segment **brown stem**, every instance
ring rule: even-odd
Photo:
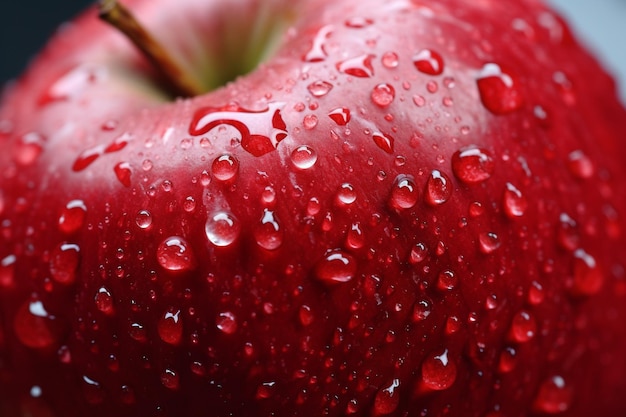
[[[189,97],[198,95],[204,92],[204,90],[195,79],[176,62],[176,61],[156,39],[139,23],[128,9],[116,0],[100,0],[99,5],[99,15],[101,19],[109,23],[127,36],[130,41],[140,50],[151,63],[165,78],[171,85],[177,95]]]

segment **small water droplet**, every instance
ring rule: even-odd
[[[24,166],[31,166],[38,158],[43,150],[45,142],[45,138],[40,134],[36,132],[29,132],[20,137],[17,144],[14,148],[13,158],[17,164]]]
[[[281,228],[273,211],[269,210],[266,208],[261,219],[260,224],[254,229],[254,236],[257,244],[261,247],[267,250],[276,250],[283,244],[284,232]]]
[[[306,62],[319,62],[324,60],[328,56],[324,47],[325,40],[330,36],[333,30],[333,25],[328,25],[321,28],[315,36],[310,50],[304,55],[303,60]]]
[[[417,202],[419,197],[419,193],[413,176],[410,175],[400,174],[396,178],[392,187],[390,201],[391,206],[397,209],[408,209],[413,207]]]
[[[12,288],[15,283],[15,269],[16,255],[9,255],[0,260],[0,288]]]
[[[356,16],[348,19],[344,22],[346,27],[357,29],[363,28],[365,27],[373,24],[373,20],[372,19]]]
[[[604,278],[603,274],[596,262],[595,258],[582,249],[578,249],[574,251],[573,272],[573,281],[571,291],[574,295],[583,296],[589,296],[598,293],[603,286]]]
[[[435,94],[438,90],[438,83],[434,81],[429,81],[426,85],[427,91],[432,94]]]
[[[227,311],[225,312],[221,312],[216,319],[216,326],[219,330],[225,334],[230,335],[236,332],[238,326],[237,325],[236,316],[231,312]]]
[[[318,124],[318,120],[317,116],[313,114],[308,114],[310,115],[306,115],[303,119],[303,125],[306,130],[310,130],[314,129],[317,125]]]
[[[449,291],[454,289],[458,283],[458,279],[456,275],[453,271],[449,270],[445,270],[439,273],[437,283],[437,287],[442,291]]]
[[[275,203],[276,199],[276,192],[274,188],[270,186],[266,186],[268,187],[265,187],[261,194],[261,201],[264,205],[268,206],[272,206]]]
[[[429,300],[423,299],[419,300],[414,304],[412,314],[412,320],[415,322],[420,322],[425,320],[431,315],[432,311],[432,304]]]
[[[164,387],[174,391],[178,390],[180,387],[180,378],[178,374],[173,370],[169,369],[165,369],[160,375],[160,379],[161,383]]]
[[[510,75],[502,71],[501,67],[494,63],[489,63],[484,65],[477,78],[477,84],[481,100],[483,104],[488,110],[497,115],[504,115],[518,110],[523,104],[522,94],[520,90],[518,82]]]
[[[372,65],[372,61],[375,56],[371,54],[365,54],[342,61],[336,64],[337,70],[343,73],[357,77],[363,78],[372,77],[374,74],[374,70]]]
[[[120,183],[126,187],[131,187],[131,178],[132,170],[128,162],[120,162],[114,166],[114,171],[116,176]]]
[[[315,268],[315,277],[324,284],[331,285],[348,282],[352,280],[356,274],[357,268],[356,260],[349,254],[341,250],[337,249],[328,251],[316,265]]]
[[[67,285],[74,283],[76,278],[76,274],[80,260],[80,249],[77,244],[64,243],[59,245],[52,251],[49,264],[51,277],[57,282]]]
[[[573,176],[579,179],[588,179],[592,177],[595,172],[595,168],[594,164],[590,158],[586,154],[579,150],[570,153],[568,157],[568,168]]]
[[[451,196],[453,191],[451,182],[448,176],[444,173],[438,170],[433,170],[430,175],[427,181],[424,197],[427,203],[432,206],[440,205],[448,201]]]
[[[171,236],[164,240],[157,249],[157,259],[160,265],[167,270],[174,272],[188,271],[194,268],[196,264],[195,257],[191,249],[185,239],[177,236]]]
[[[14,331],[17,337],[22,344],[30,348],[37,349],[44,349],[49,348],[56,344],[60,341],[61,333],[61,328],[57,318],[49,313],[41,300],[34,297],[24,303],[18,310],[14,318]]]
[[[83,384],[82,385],[83,394],[87,403],[93,405],[101,404],[105,398],[105,392],[100,383],[86,376],[83,376],[82,379]]]
[[[344,107],[339,107],[329,111],[328,115],[337,125],[341,126],[345,126],[350,121],[351,117],[350,110]]]
[[[397,54],[397,53],[390,51],[384,53],[381,59],[381,61],[384,67],[388,69],[392,69],[398,67],[399,63],[399,58]]]
[[[134,322],[130,324],[129,332],[129,336],[135,341],[143,343],[147,341],[147,332],[145,328],[142,324]]]
[[[542,303],[545,297],[545,292],[543,287],[539,282],[533,281],[530,286],[528,293],[528,302],[532,305],[538,305]]]
[[[379,132],[377,132],[372,135],[374,142],[380,149],[389,154],[392,154],[394,151],[394,145],[395,139],[391,135]]]
[[[362,232],[360,223],[357,222],[352,224],[346,235],[346,244],[347,248],[352,249],[359,249],[363,247],[365,243],[365,239],[363,231]]]
[[[234,179],[238,173],[239,165],[239,160],[232,155],[228,154],[224,154],[214,159],[211,168],[212,174],[213,172],[213,177],[220,181],[226,182]]]
[[[512,347],[506,347],[500,354],[498,368],[499,372],[503,373],[507,373],[512,371],[515,367],[517,363],[517,351]]]
[[[312,83],[307,86],[308,91],[315,97],[322,97],[328,94],[332,90],[333,86],[330,82],[319,80]]]
[[[140,210],[137,214],[135,218],[136,225],[140,228],[143,229],[147,229],[151,227],[153,220],[151,213],[147,210]]]
[[[426,101],[424,97],[420,95],[414,95],[413,98],[413,103],[419,107],[423,107],[426,103]]]
[[[398,407],[400,400],[400,393],[399,391],[400,383],[399,379],[395,379],[387,386],[379,389],[375,397],[373,411],[374,416],[379,416],[388,415],[394,413]]]
[[[490,232],[486,232],[484,233],[480,233],[478,238],[479,248],[482,253],[486,254],[490,254],[497,250],[501,245],[499,238],[496,233]]]
[[[577,223],[566,213],[562,213],[559,218],[559,224],[557,228],[557,240],[560,246],[565,249],[572,251],[576,250],[579,246],[580,242],[580,237],[578,231]]]
[[[426,247],[423,243],[418,243],[413,246],[409,255],[409,262],[414,265],[422,262],[426,259],[428,255],[428,251]]]
[[[469,146],[461,149],[454,153],[451,161],[454,174],[459,180],[467,184],[473,184],[485,181],[490,178],[494,171],[494,162],[490,152],[484,149],[473,146]]]
[[[264,382],[260,384],[257,388],[256,393],[256,399],[261,400],[271,398],[274,394],[276,390],[276,382],[272,381],[270,382]]]
[[[505,188],[503,199],[503,205],[505,214],[510,218],[513,219],[523,216],[528,206],[527,200],[520,191],[514,185],[510,183],[506,183]]]
[[[186,212],[191,213],[195,211],[196,207],[196,203],[195,199],[191,196],[187,196],[183,201],[183,208]]]
[[[298,317],[300,322],[303,326],[307,326],[309,325],[314,321],[315,317],[311,308],[312,307],[310,307],[306,305],[302,305],[299,310],[299,312]]]
[[[205,226],[205,230],[208,240],[214,245],[220,247],[225,247],[229,246],[235,242],[239,235],[241,230],[241,225],[238,219],[233,214],[221,211],[209,216]]]
[[[525,343],[534,338],[537,330],[536,322],[533,316],[528,311],[522,310],[514,315],[510,329],[510,336],[512,340],[518,343]]]
[[[339,188],[336,195],[336,203],[340,206],[346,206],[354,203],[357,198],[357,194],[354,188],[351,184],[347,183],[343,183]]]
[[[394,87],[387,83],[380,83],[373,88],[371,94],[371,98],[372,102],[380,107],[386,107],[390,105],[394,101],[395,97],[395,91]]]
[[[58,224],[60,231],[68,235],[76,232],[83,226],[87,211],[87,208],[85,204],[82,200],[71,200],[61,212]]]
[[[183,332],[183,326],[181,317],[181,311],[177,309],[170,309],[161,316],[158,321],[157,328],[159,336],[163,342],[173,345],[177,345],[181,343]]]
[[[548,414],[557,414],[565,412],[569,409],[573,399],[573,393],[571,388],[566,383],[563,377],[556,375],[544,380],[541,385],[533,404],[534,407],[537,411]]]
[[[105,287],[100,287],[97,292],[94,298],[95,303],[98,310],[107,315],[112,315],[114,312],[114,304],[113,297],[110,291]]]
[[[416,68],[421,72],[430,75],[439,75],[443,72],[444,68],[443,60],[440,54],[435,51],[428,49],[423,49],[413,56],[413,62]]]
[[[425,388],[437,391],[446,390],[452,386],[456,379],[457,370],[454,362],[449,359],[447,348],[440,354],[432,354],[423,361],[422,366],[422,381]]]

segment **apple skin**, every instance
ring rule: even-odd
[[[625,415],[626,377],[626,240],[624,229],[626,210],[626,112],[616,98],[614,81],[576,41],[563,21],[539,1],[313,1],[309,2],[188,0],[177,2],[134,0],[126,3],[190,69],[226,74],[255,36],[253,21],[294,18],[274,53],[255,70],[218,89],[190,99],[170,100],[152,69],[124,38],[99,21],[91,9],[60,31],[20,79],[5,88],[0,109],[0,382],[2,416],[320,416],[434,416]]]

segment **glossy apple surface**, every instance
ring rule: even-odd
[[[626,209],[626,112],[618,102],[613,81],[578,44],[562,20],[538,1],[252,1],[187,0],[176,2],[136,0],[127,5],[209,93],[186,99],[174,99],[154,70],[124,37],[99,21],[91,9],[55,37],[19,81],[5,89],[0,112],[0,378],[2,416],[86,416],[438,416],[619,415],[626,412],[621,396],[626,388],[626,239],[624,232]]]

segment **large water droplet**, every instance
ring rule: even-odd
[[[435,51],[427,49],[423,49],[413,56],[413,62],[416,68],[421,72],[430,75],[440,75],[444,69],[444,65],[443,60],[440,54]]]
[[[220,211],[209,216],[205,226],[205,230],[208,240],[214,245],[220,247],[225,247],[233,244],[240,234],[241,229],[241,225],[238,219],[230,213]]]
[[[483,182],[490,178],[494,171],[494,162],[490,152],[484,149],[473,146],[469,146],[461,149],[453,154],[451,162],[454,175],[461,181],[468,184],[473,184]]]
[[[85,203],[81,200],[71,200],[61,212],[58,224],[60,231],[66,234],[71,234],[76,232],[83,226],[87,210]]]
[[[267,250],[276,250],[283,244],[284,232],[280,226],[274,214],[274,212],[266,208],[264,212],[259,225],[257,225],[254,231],[254,236],[257,244],[261,247]]]
[[[179,345],[182,339],[183,327],[181,315],[181,311],[176,309],[171,309],[160,317],[157,326],[159,336],[163,342],[173,345]]]
[[[232,155],[228,154],[224,154],[214,159],[211,168],[213,175],[213,177],[220,181],[226,182],[234,179],[238,172],[239,166],[239,160]]]
[[[380,107],[386,107],[390,105],[394,101],[395,97],[395,91],[394,87],[387,83],[380,83],[373,88],[371,94],[371,99],[373,103]]]
[[[505,189],[503,197],[503,205],[505,214],[510,218],[513,219],[523,216],[528,206],[527,198],[511,183],[506,183]]]
[[[330,82],[319,80],[312,83],[307,86],[308,91],[315,97],[322,97],[329,93],[333,87],[333,86]]]
[[[151,213],[147,210],[140,210],[137,214],[135,218],[135,221],[138,227],[142,229],[147,229],[151,227],[153,219]]]
[[[171,236],[164,240],[157,249],[157,259],[160,265],[167,270],[175,272],[184,271],[188,271],[194,268],[196,264],[195,257],[186,240],[181,237],[175,236]]]
[[[343,73],[357,77],[365,78],[374,76],[374,70],[372,65],[372,61],[375,56],[371,54],[365,54],[342,61],[336,64],[337,70]]]
[[[291,153],[291,159],[293,164],[298,168],[304,170],[308,169],[314,166],[317,160],[317,154],[314,149],[306,145],[302,145],[297,148]]]
[[[495,114],[500,115],[508,114],[517,110],[523,105],[523,98],[517,81],[511,76],[503,72],[499,65],[492,63],[484,65],[478,76],[477,81],[478,88],[483,105],[490,111]]]
[[[394,379],[389,385],[383,388],[379,389],[375,397],[373,411],[373,416],[378,416],[389,415],[397,410],[400,400],[400,395],[399,391],[400,383],[399,379]]]
[[[75,282],[78,266],[80,259],[80,249],[77,244],[64,243],[59,245],[52,251],[50,259],[50,272],[53,279],[59,283],[67,285]]]
[[[417,202],[419,197],[419,193],[413,176],[409,175],[401,174],[395,178],[391,191],[390,202],[391,206],[397,209],[408,209],[413,207]]]
[[[569,409],[573,399],[573,393],[571,388],[566,383],[563,377],[557,375],[544,380],[541,385],[533,404],[534,407],[537,411],[548,414],[557,414],[565,412]]]
[[[422,384],[428,389],[438,391],[450,388],[456,379],[457,370],[455,363],[448,358],[448,350],[446,349],[440,354],[432,354],[426,358],[422,364]]]
[[[602,287],[604,280],[604,276],[601,270],[597,264],[595,258],[582,249],[578,249],[574,251],[573,272],[573,281],[571,290],[574,295],[584,296],[588,296],[598,293]]]
[[[337,249],[327,252],[315,266],[315,276],[317,279],[325,284],[331,285],[348,282],[354,278],[357,270],[357,264],[355,259],[349,254],[341,250]]]
[[[37,298],[33,298],[23,303],[18,310],[14,319],[14,330],[17,337],[22,344],[30,348],[39,349],[49,348],[56,344],[60,341],[61,333],[61,328],[57,318],[49,313],[45,307],[42,301]]]
[[[515,314],[512,320],[510,331],[510,336],[513,341],[520,343],[524,343],[530,340],[535,336],[537,329],[536,321],[529,311],[522,310]]]
[[[452,184],[448,176],[444,173],[438,170],[433,170],[428,179],[426,184],[426,188],[424,196],[425,200],[428,204],[433,206],[440,205],[448,201],[452,194],[453,189]]]
[[[352,185],[348,183],[343,183],[339,188],[336,195],[336,203],[340,206],[346,206],[352,204],[356,201],[357,197],[357,193]]]

